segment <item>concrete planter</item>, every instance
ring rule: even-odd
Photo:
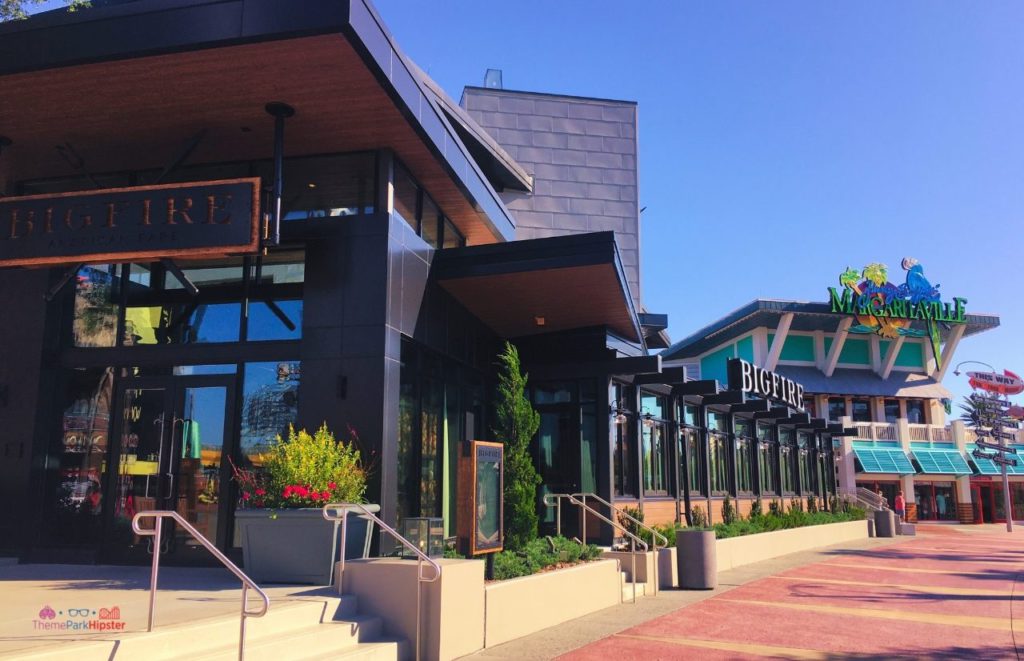
[[[235,521],[243,553],[244,571],[257,583],[276,583],[331,585],[334,563],[340,558],[340,522],[324,520],[320,509],[304,508],[291,510],[240,510],[236,512]],[[372,527],[369,519],[350,514],[347,522],[345,559],[364,557],[369,544]],[[367,508],[374,512],[379,511],[379,506],[369,504]]]
[[[874,528],[876,537],[894,537],[897,532],[898,522],[893,511],[889,510],[874,511]]]
[[[868,538],[868,529],[867,520],[855,521],[802,527],[717,540],[716,549],[718,570],[722,571],[788,554],[855,540]]]
[[[677,560],[679,587],[686,589],[714,589],[717,585],[718,560],[716,550],[716,541],[714,531],[679,529],[676,536]]]
[[[567,568],[489,584],[485,588],[485,647],[491,647],[620,603],[622,598],[622,589],[617,563],[611,560],[599,560]]]

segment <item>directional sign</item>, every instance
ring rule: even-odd
[[[980,394],[971,394],[970,399],[977,404],[988,407],[997,408],[1008,408],[1012,404],[1003,398],[988,396]]]
[[[997,450],[999,451],[1016,455],[1018,453],[1015,448],[1007,447],[1002,446],[997,444],[980,441],[976,441],[975,443],[979,448],[983,448]]]
[[[1017,459],[1013,458],[994,457],[992,460],[995,464],[1017,467],[1018,463]]]
[[[990,392],[1011,395],[1024,393],[1024,379],[1005,369],[1002,375],[995,372],[968,372],[969,384],[973,389],[981,389]]]
[[[1008,432],[997,430],[992,430],[989,434],[993,437],[1012,441],[1016,440],[1017,436],[1016,432]]]
[[[996,458],[1000,455],[994,452],[988,452],[984,451],[980,449],[975,449],[972,453],[973,456],[977,458],[991,460]]]

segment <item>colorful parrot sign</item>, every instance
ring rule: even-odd
[[[906,272],[905,283],[898,285],[889,282],[887,268],[884,264],[876,263],[869,264],[859,271],[848,267],[840,276],[841,288],[829,287],[831,313],[855,315],[857,323],[848,330],[853,333],[876,334],[884,338],[894,339],[901,336],[929,338],[937,367],[941,368],[941,337],[940,324],[947,327],[955,323],[966,323],[966,298],[954,297],[952,302],[942,302],[938,285],[932,285],[925,276],[923,268],[915,259],[907,257],[902,260],[902,267]],[[924,322],[925,329],[912,327],[915,320]]]

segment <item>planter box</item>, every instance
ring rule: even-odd
[[[675,589],[678,585],[677,548],[674,546],[658,550],[658,567],[659,589]]]
[[[788,554],[854,540],[864,539],[868,538],[868,524],[866,520],[811,526],[716,540],[716,549],[718,572]]]
[[[335,561],[340,558],[340,522],[324,520],[320,509],[297,509],[293,510],[240,510],[236,512],[235,522],[243,552],[244,571],[257,583],[274,583],[330,585]],[[347,521],[346,540],[346,559],[365,557],[373,524],[367,519],[350,514]],[[371,511],[379,511],[379,506],[367,505]]]
[[[622,589],[616,561],[599,560],[568,568],[490,584],[485,587],[485,647],[491,647],[620,603],[622,598]]]

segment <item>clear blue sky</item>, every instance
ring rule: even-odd
[[[481,85],[485,68],[502,68],[505,88],[635,100],[639,103],[640,177],[643,300],[652,311],[669,313],[672,338],[679,339],[758,296],[823,301],[845,267],[881,261],[899,275],[902,257],[915,256],[946,297],[965,296],[970,311],[999,313],[1002,327],[961,342],[956,360],[975,359],[1024,373],[1024,314],[1018,301],[1024,221],[1024,4],[1013,2],[643,2],[526,1],[500,5],[464,0],[435,3],[377,0],[377,7],[402,48],[456,99],[465,84]],[[965,379],[948,374],[944,383],[958,395],[969,392]]]
[[[946,296],[966,296],[969,311],[998,313],[1003,326],[962,342],[956,360],[976,359],[1024,373],[1024,316],[1018,303],[1024,221],[1024,2],[908,1],[639,2],[522,0],[518,2],[375,0],[379,11],[403,49],[456,99],[465,84],[481,85],[486,67],[503,69],[505,88],[635,100],[639,103],[640,177],[643,300],[652,311],[669,313],[672,338],[681,338],[758,296],[822,301],[844,267],[881,261],[897,273],[902,256],[915,256]],[[966,379],[948,374],[945,384],[958,395],[967,393]]]

